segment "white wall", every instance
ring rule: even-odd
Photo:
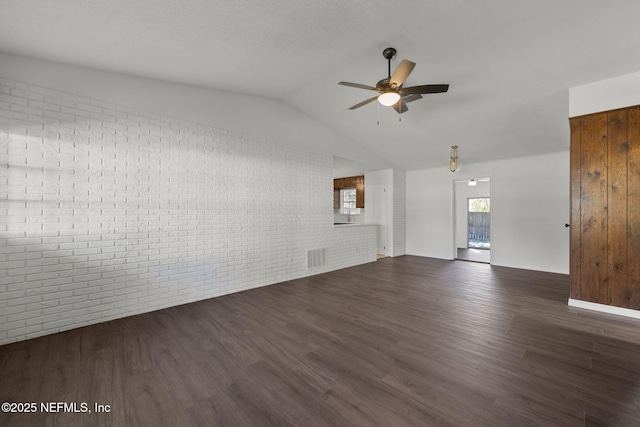
[[[333,202],[332,155],[309,151],[278,142],[164,116],[136,108],[0,78],[0,304],[0,344],[51,333],[376,260],[375,226],[333,229]],[[306,250],[327,247],[328,265],[307,270]]]
[[[576,87],[570,88],[569,93],[570,117],[574,117],[587,114],[605,111],[632,106],[640,104],[640,72],[629,74]]]
[[[288,144],[294,147],[331,154],[338,153],[345,158],[372,169],[386,167],[387,162],[364,147],[281,101],[253,96],[178,84],[72,66],[13,55],[0,52],[0,77],[120,105],[126,106],[166,116]]]
[[[492,220],[492,263],[496,265],[569,274],[569,230],[563,226],[569,222],[569,151],[543,155],[464,165],[463,169],[453,175],[447,168],[407,171],[407,254],[447,259],[452,259],[454,253],[453,210],[454,180],[491,176]]]

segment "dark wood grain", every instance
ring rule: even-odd
[[[630,195],[628,209],[628,226],[627,245],[628,255],[630,262],[628,268],[629,292],[629,308],[640,309],[640,261],[640,219],[640,105],[629,109],[628,117],[629,123],[628,128],[629,152],[628,175],[628,190]]]
[[[627,118],[628,110],[616,110],[607,114],[608,153],[607,172],[608,170],[607,182],[608,186],[607,191],[608,198],[607,207],[608,273],[607,272],[610,301],[604,303],[622,307],[629,307],[629,299],[627,270],[628,266],[627,241],[628,209],[628,189],[627,185],[628,177],[628,122]]]
[[[571,119],[571,201],[572,217],[570,269],[572,298],[630,309],[640,309],[640,225],[640,169],[638,165],[638,153],[640,149],[640,106],[636,106],[578,117]]]
[[[570,294],[572,299],[583,299],[580,288],[581,278],[581,258],[580,231],[582,226],[580,209],[581,201],[581,160],[582,118],[580,117],[570,118],[570,132],[571,136],[570,145],[570,202],[571,206],[570,241]]]
[[[176,307],[0,347],[0,400],[12,402],[97,402],[111,405],[111,413],[0,414],[1,426],[393,426],[636,425],[640,415],[640,321],[568,308],[569,278],[565,275],[505,268],[476,263],[404,256]]]
[[[580,284],[582,299],[593,302],[604,304],[609,304],[610,299],[607,272],[608,274],[607,195],[607,155],[608,151],[607,136],[607,114],[594,114],[583,118],[582,125],[581,162],[581,203],[580,207],[581,217],[581,251],[582,267]]]

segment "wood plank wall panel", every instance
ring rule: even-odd
[[[571,118],[571,255],[570,259],[571,297],[575,299],[640,310],[640,106]]]
[[[581,252],[582,266],[580,288],[584,300],[604,303],[608,300],[607,289],[607,209],[607,120],[606,115],[593,115],[583,118],[582,122],[581,167],[580,177],[581,181],[580,211],[581,217]]]
[[[580,185],[581,145],[581,136],[582,118],[578,117],[570,120],[571,134],[570,169],[571,170],[570,181],[571,207],[579,207],[571,209],[571,224],[572,230],[580,229],[581,225],[580,216],[580,201],[581,189]],[[570,232],[570,297],[574,299],[582,299],[582,295],[580,291],[581,251],[580,238],[581,234],[578,232]]]
[[[628,163],[628,225],[628,258],[630,261],[628,271],[628,276],[630,292],[630,297],[628,306],[631,308],[640,309],[640,105],[629,110],[628,115],[629,146]]]
[[[608,151],[608,189],[608,202],[605,211],[607,215],[608,249],[608,279],[614,286],[608,286],[610,299],[606,300],[606,304],[617,306],[626,307],[628,302],[628,290],[626,286],[616,286],[615,284],[627,283],[627,193],[627,178],[628,174],[627,167],[628,152],[627,125],[627,110],[617,110],[611,112],[607,115]]]

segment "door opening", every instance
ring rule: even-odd
[[[373,184],[371,187],[371,194],[367,196],[367,205],[372,211],[372,223],[378,225],[377,230],[377,254],[378,258],[388,256],[386,238],[386,212],[387,208],[386,203],[386,190],[383,184]]]
[[[455,236],[455,259],[483,263],[490,263],[491,255],[491,217],[490,178],[473,178],[455,182],[455,216],[454,220]]]
[[[467,248],[490,249],[490,197],[484,197],[482,198],[468,198],[467,209]]]

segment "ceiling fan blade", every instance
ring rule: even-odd
[[[408,111],[408,107],[407,107],[405,102],[402,99],[392,106],[397,113],[400,114],[404,113],[404,112]]]
[[[357,83],[347,82],[342,81],[338,83],[340,85],[357,88],[364,89],[368,90],[379,91],[376,87],[374,87]]]
[[[391,88],[397,88],[401,86],[412,71],[416,64],[413,62],[407,60],[403,60],[397,67],[393,73],[390,79],[390,84]]]
[[[348,109],[350,110],[354,110],[370,103],[378,99],[378,96],[376,96],[371,98],[354,105],[353,106]]]
[[[423,94],[442,93],[448,91],[449,85],[447,84],[435,84],[431,85],[414,86],[401,89],[399,93],[403,96],[415,94]]]
[[[411,94],[402,98],[402,102],[405,103],[413,102],[414,101],[423,98],[422,95],[418,94]]]

